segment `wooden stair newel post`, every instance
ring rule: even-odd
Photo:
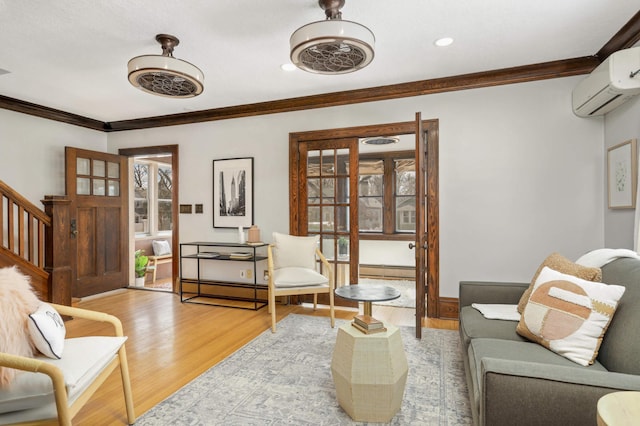
[[[70,306],[71,302],[72,274],[71,264],[70,229],[70,207],[71,201],[64,196],[53,196],[49,195],[41,202],[44,204],[46,213],[51,219],[51,226],[45,228],[45,269],[49,274],[48,286],[49,288],[50,302]]]

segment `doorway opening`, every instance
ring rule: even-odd
[[[177,249],[179,240],[178,211],[178,178],[179,174],[177,145],[158,146],[126,149],[120,150],[120,154],[129,157],[128,170],[130,177],[130,221],[133,225],[130,230],[129,243],[129,252],[133,260],[137,252],[147,258],[147,264],[136,272],[135,261],[131,269],[132,288],[156,291],[177,292],[178,262]]]
[[[338,242],[329,239],[330,247],[335,246],[336,285],[358,284],[361,277],[361,245],[369,241],[393,242],[400,245],[392,251],[402,250],[415,255],[413,274],[415,279],[416,303],[414,319],[416,323],[416,334],[419,338],[421,321],[426,316],[438,319],[440,310],[439,289],[439,231],[438,200],[438,120],[422,120],[416,113],[416,121],[295,133],[290,133],[290,232],[295,235],[304,235],[324,232],[310,229],[314,216],[321,218],[330,232],[348,234],[346,254],[338,251]],[[383,224],[390,220],[392,228],[405,219],[409,225],[415,216],[416,225],[414,231],[396,229],[392,232],[374,234],[361,231],[359,222],[364,219],[360,217],[359,208],[365,201],[358,198],[360,187],[367,182],[358,182],[360,148],[356,148],[354,158],[350,147],[348,175],[342,176],[339,167],[334,167],[331,158],[340,158],[340,152],[328,156],[329,162],[325,165],[325,150],[330,150],[339,141],[356,140],[357,146],[363,138],[394,136],[403,136],[415,142],[411,151],[415,160],[414,169],[411,173],[416,184],[413,194],[392,193],[393,203],[387,204],[397,206],[399,211],[392,215],[381,203],[379,213]],[[344,199],[337,199],[332,186],[322,187],[310,186],[308,177],[315,178],[313,157],[320,157],[320,183],[326,177],[337,177],[350,182],[348,188],[353,188]],[[350,220],[347,227],[341,226],[338,214],[332,220],[325,221],[325,206],[330,213],[340,207],[349,213],[342,215]],[[403,216],[402,209],[407,201],[404,196],[412,195],[415,213],[408,209]],[[340,305],[351,306],[348,301],[335,301]],[[314,199],[315,192],[322,195],[317,196],[319,202]],[[397,167],[407,173],[407,167]],[[374,202],[369,199],[369,205],[374,206]],[[394,185],[388,185],[390,191]],[[323,188],[330,189],[326,193]]]
[[[358,191],[359,245],[358,283],[362,285],[386,285],[397,289],[401,295],[398,299],[373,304],[375,305],[412,310],[399,316],[413,318],[416,306],[416,267],[414,251],[409,248],[409,243],[415,241],[416,223],[416,199],[415,136],[408,134],[360,139],[359,148]]]

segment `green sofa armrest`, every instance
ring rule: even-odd
[[[495,282],[473,281],[461,281],[459,284],[459,303],[460,309],[465,306],[469,306],[473,303],[492,304],[518,304],[521,297],[524,292],[528,287],[530,283],[512,282]]]
[[[567,424],[596,425],[597,399],[608,393],[619,391],[640,390],[640,376],[581,368],[490,358],[483,358],[481,362],[482,392],[483,398],[480,402],[480,425],[562,425]]]

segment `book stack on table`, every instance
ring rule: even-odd
[[[366,334],[369,334],[387,331],[382,321],[376,319],[368,315],[358,315],[354,317],[352,324],[355,328]]]
[[[249,252],[233,252],[229,254],[230,259],[241,260],[251,259],[253,256],[253,254]]]

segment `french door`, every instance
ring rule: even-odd
[[[415,154],[416,176],[416,236],[410,247],[416,250],[416,337],[421,337],[422,318],[439,318],[441,311],[441,301],[439,297],[439,247],[438,126],[438,120],[423,120],[418,112],[414,121],[304,132],[290,134],[290,232],[295,235],[306,235],[310,233],[320,233],[326,248],[333,248],[334,264],[337,269],[337,283],[352,284],[357,282],[358,276],[358,198],[357,189],[358,167],[351,167],[358,164],[357,155],[358,139],[379,136],[403,135],[416,134]],[[334,225],[335,231],[325,227],[325,208],[347,207],[338,201],[333,207],[321,189],[328,189],[320,186],[323,179],[322,165],[331,163],[323,163],[321,159],[331,157],[330,150],[336,150],[333,155],[335,159],[349,157],[350,167],[340,170],[336,169],[335,180],[349,181],[349,223],[343,232],[341,223]],[[340,251],[336,252],[336,240],[349,233],[348,259],[340,257]],[[319,175],[309,175],[309,168],[315,167],[314,162],[318,163]],[[310,177],[318,181],[313,188],[309,188],[308,181]],[[346,278],[340,282],[342,264],[350,268],[341,275]],[[349,144],[348,155],[343,144],[348,140]],[[452,303],[448,302],[448,309],[454,311]],[[345,175],[348,169],[349,179]]]
[[[357,193],[358,141],[355,137],[340,139],[317,141],[306,141],[298,144],[299,163],[295,174],[300,180],[298,195],[298,209],[300,216],[296,224],[296,235],[320,235],[321,250],[332,266],[336,287],[357,283],[358,273],[357,269],[358,261]],[[336,304],[351,304],[341,299],[336,299]]]

